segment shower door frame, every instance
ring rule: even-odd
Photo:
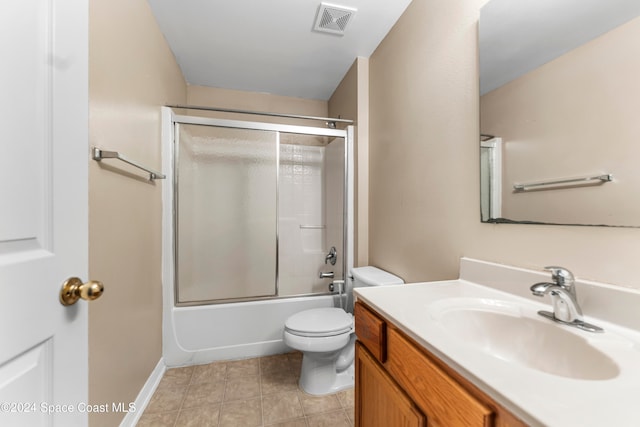
[[[169,274],[165,271],[165,277],[170,276],[172,280],[173,306],[178,307],[190,307],[197,306],[301,297],[334,295],[336,292],[310,293],[279,296],[279,229],[280,161],[280,133],[284,133],[339,138],[344,138],[344,153],[343,224],[342,271],[342,279],[347,283],[347,274],[353,263],[353,243],[351,237],[353,228],[348,213],[353,211],[353,173],[352,169],[353,149],[353,126],[348,126],[344,129],[337,129],[295,125],[212,118],[175,114],[169,107],[163,107],[164,126],[163,133],[170,133],[170,147],[162,149],[167,156],[163,156],[167,161],[163,160],[164,169],[169,171],[167,183],[171,183],[171,192],[164,191],[164,196],[171,199],[164,202],[170,204],[171,208],[170,226],[172,231],[169,236],[171,251],[170,261],[165,259],[163,263],[171,265]],[[178,139],[180,125],[199,125],[224,128],[278,132],[276,144],[276,196],[275,277],[275,295],[180,302],[178,296],[178,176],[177,166],[179,158]],[[170,129],[165,126],[169,121]]]

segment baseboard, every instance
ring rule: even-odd
[[[134,403],[135,407],[135,411],[127,413],[120,425],[120,427],[134,427],[138,422],[155,391],[166,370],[166,366],[163,358],[161,358],[147,380],[136,398]]]

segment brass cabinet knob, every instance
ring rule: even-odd
[[[102,283],[98,281],[89,281],[83,284],[82,280],[76,277],[72,277],[65,281],[60,292],[60,301],[62,305],[67,306],[75,304],[80,298],[89,301],[94,300],[100,297],[104,291],[104,287]]]

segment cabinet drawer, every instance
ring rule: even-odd
[[[458,426],[471,427],[492,425],[493,413],[491,409],[479,401],[441,369],[396,330],[388,327],[387,336],[387,361],[385,366],[390,373],[433,423],[440,426]]]
[[[357,337],[378,361],[384,363],[386,359],[386,323],[380,318],[361,303],[357,301],[354,308],[355,324],[355,331]]]

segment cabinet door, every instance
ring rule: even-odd
[[[465,427],[483,427],[492,426],[494,417],[493,410],[475,397],[448,373],[439,367],[418,348],[394,328],[388,327],[387,340],[387,361],[385,365],[386,371],[417,405],[429,418],[429,426],[435,425],[450,427],[456,426]]]
[[[358,342],[356,346],[356,356],[355,367],[356,371],[355,392],[356,399],[355,404],[355,419],[357,427],[419,427],[426,426],[425,416],[417,410],[413,403],[380,366],[365,348]]]

